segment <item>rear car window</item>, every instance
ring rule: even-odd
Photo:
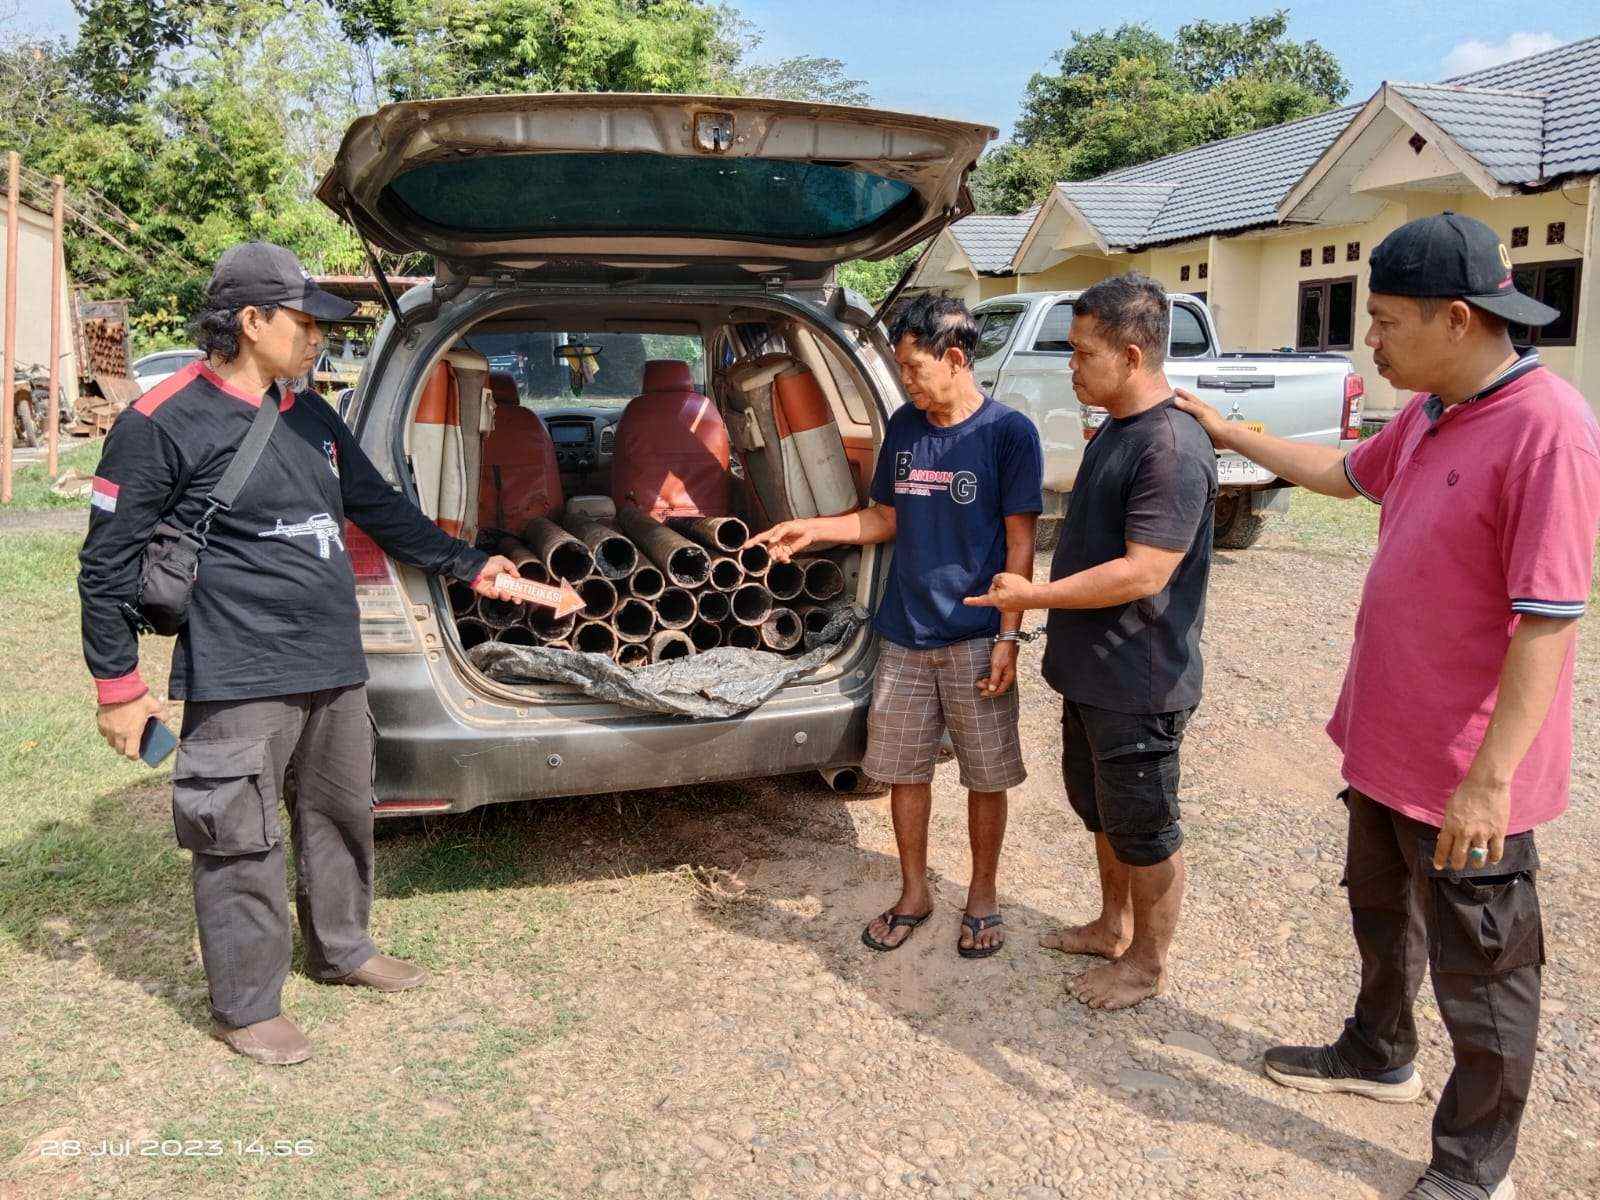
[[[984,359],[1004,349],[1023,313],[1023,309],[1013,308],[990,309],[976,315],[979,327],[977,344],[974,353],[975,359]]]
[[[1064,301],[1056,304],[1046,313],[1032,347],[1035,351],[1068,353],[1072,351],[1069,334],[1073,318],[1073,304],[1069,301]]]
[[[390,199],[423,220],[441,228],[491,236],[602,232],[739,237],[748,240],[823,241],[837,239],[878,223],[914,195],[911,184],[847,167],[765,158],[690,158],[650,154],[555,153],[487,156],[423,164],[396,177],[386,190]]]
[[[699,388],[704,388],[704,348],[700,338],[684,334],[561,332],[546,330],[496,330],[468,333],[464,342],[488,360],[490,372],[508,375],[516,385],[522,405],[537,411],[562,407],[621,407],[641,391],[644,364],[651,359],[677,359],[687,362]],[[558,348],[569,345],[589,346],[596,352],[581,381],[567,359],[557,356]]]
[[[1200,357],[1206,355],[1210,349],[1209,342],[1200,319],[1192,309],[1182,305],[1173,305],[1171,313],[1171,334],[1169,350],[1169,357],[1178,358]]]

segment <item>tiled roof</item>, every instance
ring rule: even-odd
[[[1509,184],[1535,181],[1541,178],[1542,134],[1545,100],[1538,94],[1454,86],[1399,83],[1392,85],[1394,91],[1411,102],[1484,167],[1497,182]]]
[[[1009,270],[1014,255],[1038,211],[1037,206],[1022,213],[998,215],[972,214],[951,225],[951,234],[971,261],[977,273],[1003,273]]]
[[[1365,106],[1355,105],[1220,141],[1112,172],[1090,181],[1057,184],[1060,193],[1078,207],[1109,246],[1130,247],[1166,243],[1276,223],[1278,205]],[[1600,171],[1600,36],[1436,84],[1397,83],[1388,85],[1437,124],[1501,184],[1535,184],[1573,172]]]

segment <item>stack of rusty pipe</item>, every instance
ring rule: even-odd
[[[494,640],[513,645],[549,647],[603,655],[628,668],[681,658],[723,646],[791,654],[802,647],[806,633],[822,629],[841,602],[845,579],[837,563],[820,555],[776,563],[762,545],[748,546],[749,528],[736,517],[670,517],[660,522],[638,508],[622,507],[613,522],[572,514],[531,519],[518,536],[502,535],[493,548],[513,562],[522,577],[535,582],[572,585],[584,602],[582,611],[557,620],[550,609],[480,597],[466,584],[450,583],[447,596],[463,649]]]

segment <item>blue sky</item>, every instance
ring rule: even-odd
[[[1115,6],[1035,0],[972,0],[961,4],[930,0],[737,0],[737,7],[764,32],[761,58],[811,54],[841,58],[852,77],[864,79],[877,106],[986,122],[1008,133],[1029,75],[1048,66],[1051,53],[1068,41],[1072,30],[1143,21],[1167,35],[1191,19],[1240,20],[1283,4],[1290,9],[1292,36],[1318,39],[1338,56],[1352,82],[1351,100],[1364,99],[1384,80],[1434,81],[1483,64],[1599,33],[1600,21],[1586,5],[1554,2],[1530,5],[1461,0],[1445,5],[1436,0],[1346,0],[1337,4],[1288,4],[1286,0],[1228,3],[1194,0],[1182,6],[1130,0]],[[69,0],[22,0],[20,24],[65,33],[76,23]]]

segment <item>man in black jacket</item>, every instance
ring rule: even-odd
[[[98,729],[115,750],[136,759],[146,720],[161,710],[137,671],[138,639],[132,620],[143,551],[159,521],[193,527],[264,402],[278,405],[278,422],[234,504],[212,519],[188,614],[174,651],[169,693],[187,702],[173,777],[173,814],[179,844],[192,852],[196,915],[216,1037],[255,1061],[284,1065],[309,1058],[311,1044],[279,1009],[291,952],[279,801],[286,801],[297,866],[296,909],[311,972],[318,980],[396,991],[421,985],[423,969],[379,953],[367,934],[373,880],[373,727],[369,715],[353,571],[341,536],[348,518],[398,560],[470,583],[483,595],[501,595],[492,580],[515,567],[446,534],[384,480],[331,407],[314,394],[297,395],[278,381],[304,375],[322,340],[315,320],[346,316],[354,307],[315,287],[290,251],[261,242],[230,248],[217,263],[197,329],[204,358],[140,397],[112,426],[91,492],[91,516],[79,576],[85,657],[98,688]]]

